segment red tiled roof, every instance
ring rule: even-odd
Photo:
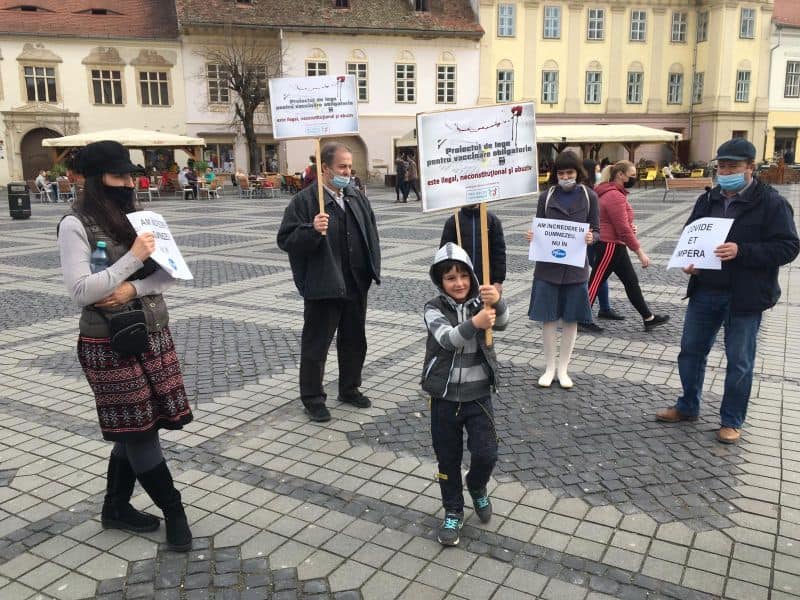
[[[484,33],[468,0],[429,0],[431,10],[427,12],[414,12],[411,0],[349,0],[350,8],[342,9],[334,8],[334,0],[253,0],[251,4],[228,0],[175,0],[178,21],[181,28],[193,25],[223,25],[227,24],[330,33],[372,33],[423,36],[465,37],[478,40]]]
[[[773,20],[776,24],[800,27],[800,1],[796,0],[774,0]]]
[[[168,39],[177,39],[177,24],[173,2],[169,0],[0,0],[0,33],[45,35],[50,36]],[[107,9],[109,14],[89,14],[83,13],[92,9]],[[38,11],[19,11],[20,6],[36,6]]]

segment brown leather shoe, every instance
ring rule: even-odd
[[[657,411],[656,416],[656,420],[661,422],[674,423],[685,421],[696,421],[698,417],[695,415],[689,415],[682,413],[675,407],[671,407]]]
[[[730,427],[721,427],[717,434],[717,438],[719,442],[726,444],[734,444],[739,440],[741,433],[739,429]]]

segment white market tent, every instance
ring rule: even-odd
[[[72,148],[85,146],[90,143],[106,140],[116,141],[129,148],[141,149],[159,147],[178,148],[197,160],[196,150],[205,146],[205,142],[203,138],[192,137],[154,131],[128,128],[82,133],[68,136],[44,139],[41,145],[45,147]]]
[[[538,124],[536,128],[536,138],[537,144],[553,144],[559,152],[568,146],[575,145],[587,146],[598,145],[605,143],[621,143],[628,151],[632,161],[636,147],[644,143],[675,143],[683,139],[681,134],[661,129],[632,124],[588,124],[548,125]],[[395,147],[417,147],[416,128],[395,141]]]

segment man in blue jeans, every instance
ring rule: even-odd
[[[793,261],[800,249],[791,206],[775,189],[754,177],[756,148],[744,138],[735,138],[722,144],[717,151],[718,185],[698,198],[687,224],[704,217],[731,218],[733,223],[725,242],[714,250],[722,262],[722,270],[699,270],[690,265],[683,270],[691,275],[687,292],[689,303],[686,313],[678,363],[683,392],[675,406],[657,411],[656,420],[664,422],[694,421],[698,417],[708,353],[712,348],[718,331],[723,325],[727,366],[717,439],[728,444],[737,442],[745,419],[751,389],[757,337],[763,312],[776,304],[781,292],[778,282],[778,268]]]

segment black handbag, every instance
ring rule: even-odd
[[[107,317],[102,311],[98,311],[108,324],[110,335],[110,344],[113,351],[122,356],[128,356],[141,354],[150,350],[149,340],[144,311],[139,308],[135,308],[130,310],[119,312]]]

